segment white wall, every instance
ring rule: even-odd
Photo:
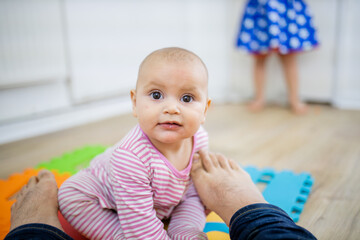
[[[333,98],[334,105],[341,108],[360,109],[360,48],[359,44],[360,34],[360,17],[359,13],[360,7],[360,1],[356,0],[343,0],[339,6],[338,12],[339,16],[338,35],[337,39],[338,47],[336,51],[337,57],[335,63],[336,67],[335,76],[336,77],[334,85]]]
[[[138,65],[147,54],[156,49],[169,46],[180,46],[193,51],[199,55],[207,65],[210,73],[209,92],[214,102],[235,101],[240,103],[252,97],[252,57],[236,49],[235,40],[245,0],[155,0],[151,1],[141,0],[134,1],[96,0],[1,0],[0,5],[0,133],[0,143],[7,142],[93,121],[126,111],[130,111],[128,92],[135,84]],[[318,27],[321,46],[317,50],[299,55],[301,97],[306,100],[334,103],[338,107],[360,109],[359,62],[359,29],[356,24],[360,22],[357,14],[360,10],[359,0],[313,0],[309,2],[314,14],[315,22]],[[267,68],[267,96],[270,101],[286,103],[286,91],[281,66],[275,56],[269,60]]]
[[[321,42],[318,48],[310,52],[301,54],[299,56],[299,67],[300,89],[301,97],[305,100],[324,102],[332,103],[333,99],[333,90],[335,78],[335,74],[334,69],[336,68],[335,61],[335,56],[337,45],[336,39],[337,29],[337,22],[339,21],[339,17],[337,14],[337,9],[339,4],[337,0],[317,0],[315,1],[307,1],[313,13],[314,22],[317,27],[319,41]]]

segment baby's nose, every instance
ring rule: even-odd
[[[170,100],[166,101],[164,108],[164,113],[171,114],[178,114],[180,113],[180,109],[177,101],[173,100]]]

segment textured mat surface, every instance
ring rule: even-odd
[[[0,180],[0,210],[1,214],[0,219],[0,239],[3,239],[9,230],[10,224],[10,210],[11,206],[14,202],[13,198],[16,194],[27,182],[31,176],[35,176],[42,167],[50,170],[54,173],[58,186],[59,186],[69,177],[81,169],[87,167],[92,159],[97,155],[105,151],[107,147],[98,145],[96,146],[87,146],[62,155],[49,160],[40,164],[34,169],[28,169],[21,173],[16,173],[4,180]],[[254,183],[266,184],[263,191],[264,198],[270,203],[282,208],[297,223],[311,190],[314,180],[309,173],[303,173],[297,174],[289,170],[278,172],[271,168],[267,168],[259,169],[252,166],[248,166],[244,168],[250,175]],[[228,234],[229,230],[223,221],[215,213],[211,213],[207,218],[207,222],[204,229],[210,239],[216,240],[221,239],[227,240],[230,239]],[[66,232],[78,240],[79,236],[67,223],[59,214],[59,218]]]

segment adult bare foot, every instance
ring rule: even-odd
[[[307,113],[308,109],[307,105],[305,103],[299,102],[294,102],[296,103],[291,103],[291,107],[293,112],[298,115],[303,115]]]
[[[248,106],[248,109],[252,112],[258,112],[262,111],[265,105],[263,100],[255,100],[251,102],[250,102]]]
[[[10,231],[21,225],[32,223],[42,223],[50,225],[63,230],[60,223],[58,219],[58,205],[57,194],[58,188],[54,176],[50,171],[46,170],[41,170],[38,175],[33,177],[28,181],[27,185],[22,188],[16,197],[16,202],[12,205],[11,210],[11,226]]]
[[[252,181],[248,173],[246,172],[232,160],[227,158],[220,154],[209,153],[201,149],[198,156],[194,158],[191,174],[193,182],[204,205],[218,214],[224,221],[228,225],[234,213],[241,208],[254,203],[266,203],[265,199]]]

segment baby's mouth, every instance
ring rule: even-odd
[[[174,127],[178,127],[183,126],[179,123],[177,122],[164,122],[157,124],[161,126]]]

